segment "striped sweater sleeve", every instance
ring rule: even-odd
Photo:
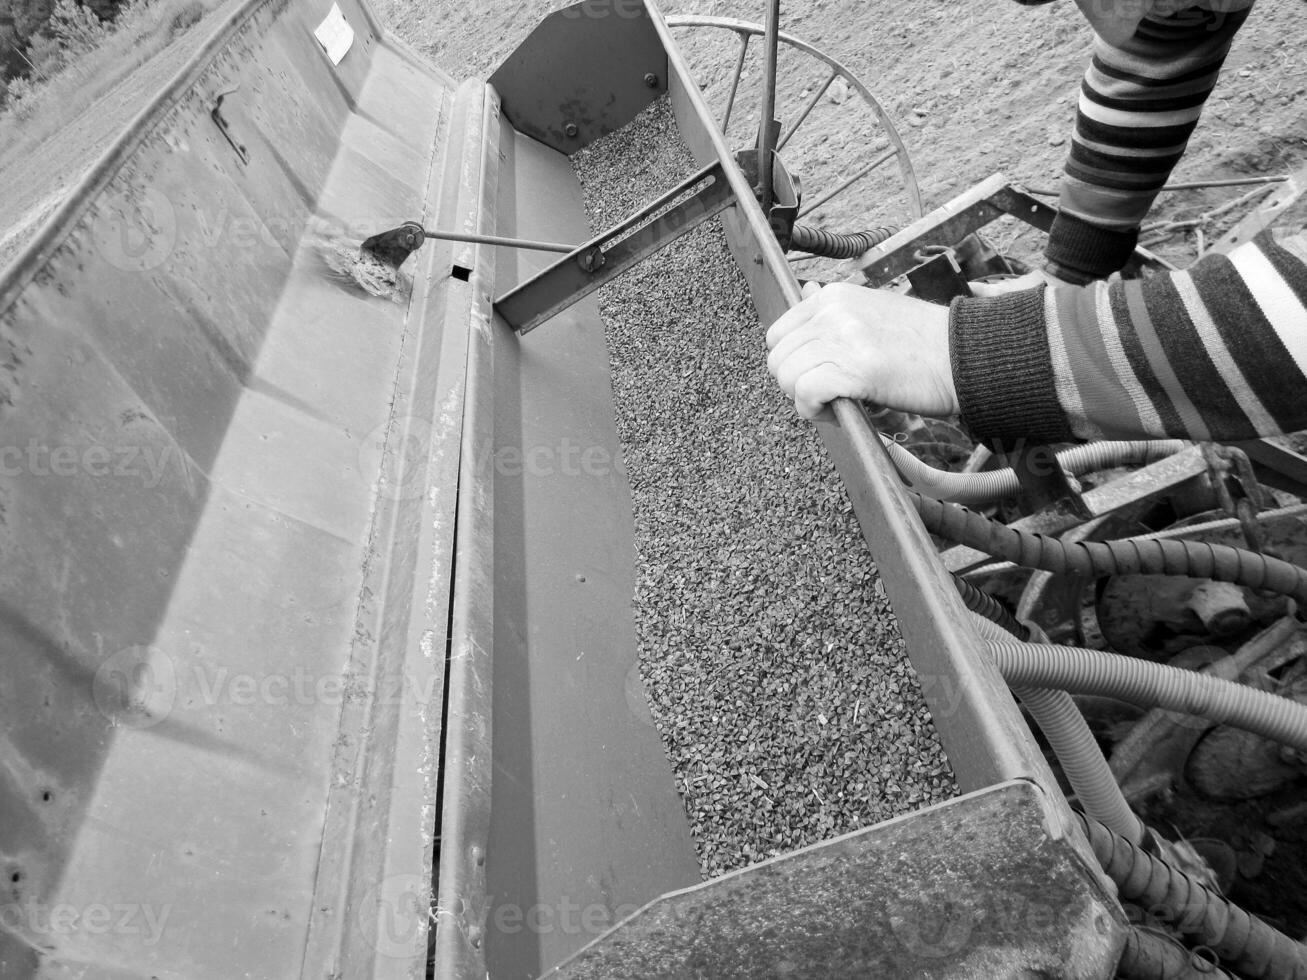
[[[1134,249],[1142,220],[1182,155],[1237,32],[1247,17],[1252,0],[1207,0],[1199,6],[1150,14],[1140,22],[1133,36],[1115,46],[1097,36],[1090,65],[1083,80],[1071,145],[1065,168],[1059,210],[1046,251],[1049,271],[1063,281],[1082,284],[1120,270]]]
[[[1232,441],[1307,429],[1307,232],[1278,241],[1267,231],[1225,256],[1210,254],[1190,269],[1140,280],[1097,282],[1085,287],[1036,288],[998,297],[955,299],[950,316],[950,357],[964,421],[992,449],[1010,449],[1024,441],[1048,443],[1082,440],[1164,437]]]

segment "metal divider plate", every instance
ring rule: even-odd
[[[494,481],[494,784],[488,855],[487,964],[495,980],[536,977],[657,894],[701,880],[684,811],[638,675],[632,605],[635,570],[631,501],[615,425],[604,328],[594,299],[585,299],[549,322],[547,343],[525,344],[501,318],[495,317]],[[549,234],[569,242],[589,238],[579,187],[567,157],[513,130],[506,122],[500,141],[498,231],[530,238]],[[547,264],[552,257],[499,249],[497,289],[504,290]]]

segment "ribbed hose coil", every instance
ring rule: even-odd
[[[953,582],[966,608],[1006,631],[1018,639],[1024,641],[1030,639],[1030,630],[1018,620],[995,597],[975,586],[960,576],[953,575]]]
[[[894,235],[897,230],[890,227],[851,233],[834,233],[804,225],[796,224],[793,228],[791,238],[791,249],[834,259],[849,259],[856,258]]]
[[[1174,575],[1223,581],[1288,596],[1307,609],[1307,571],[1286,561],[1229,546],[1176,540],[1132,540],[1109,542],[1066,542],[1012,528],[954,504],[947,503],[910,491],[910,496],[929,532],[1017,564],[1060,574],[1078,574],[1091,577],[1132,574]]]
[[[1121,897],[1211,949],[1228,966],[1247,980],[1307,980],[1307,948],[1180,870],[1111,831],[1099,821],[1077,813],[1093,852],[1108,876],[1117,886]]]
[[[1219,967],[1203,961],[1170,938],[1134,927],[1127,935],[1127,941],[1118,965],[1118,976],[1126,980],[1234,980],[1229,973]]]

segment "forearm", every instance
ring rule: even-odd
[[[1031,440],[1042,442],[1142,437],[1234,440],[1307,429],[1307,232],[1277,243],[1266,233],[1227,256],[1208,256],[1188,271],[1139,280],[1054,289],[1038,288],[1004,296],[955,300],[950,317],[950,355],[962,416],[977,436],[996,448]]]
[[[1216,11],[1191,8],[1168,15],[1152,15],[1143,20],[1132,37],[1115,45],[1096,39],[1092,61],[1083,81],[1070,152],[1066,163],[1059,210],[1046,251],[1052,273],[1067,281],[1084,282],[1108,276],[1123,265],[1135,247],[1140,224],[1183,153],[1235,36],[1247,16],[1251,2],[1238,10],[1239,0],[1221,0]]]

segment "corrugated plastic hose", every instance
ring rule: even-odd
[[[792,230],[791,249],[834,259],[850,259],[859,257],[865,252],[893,236],[897,231],[891,227],[851,233],[839,233],[829,232],[809,226],[796,224]]]
[[[1074,647],[1016,642],[998,627],[1021,636],[982,602],[967,603],[1000,671],[1041,728],[1088,817],[1081,817],[1094,851],[1127,900],[1138,902],[1152,913],[1175,922],[1249,980],[1307,980],[1307,949],[1141,848],[1148,831],[1130,809],[1091,731],[1067,691],[1096,694],[1144,705],[1204,716],[1307,750],[1307,707],[1284,698],[1195,672]],[[1122,568],[1217,578],[1273,589],[1302,601],[1307,572],[1295,566],[1238,549],[1206,546],[1180,549],[1119,549],[1070,545],[1011,529],[958,507],[913,494],[928,529],[1009,559],[1057,572],[1067,567],[1104,575]],[[1227,972],[1165,938],[1137,928],[1131,932],[1119,966],[1121,976],[1138,980],[1230,977]],[[970,539],[946,533],[944,527],[969,528]],[[1010,552],[983,546],[997,543]]]
[[[1113,832],[1136,844],[1144,840],[1147,833],[1146,825],[1130,808],[1102,752],[1077,705],[1066,691],[1013,686],[1013,691],[1030,712],[1048,741],[1067,779],[1084,809]]]
[[[1147,707],[1182,712],[1240,728],[1284,744],[1307,751],[1307,706],[1283,697],[1206,674],[1124,656],[1069,646],[1020,643],[1006,639],[990,641],[990,651],[1002,675],[1013,687],[1028,686],[1054,687],[1073,693],[1099,695]]]
[[[891,460],[908,487],[938,500],[970,505],[989,503],[1018,494],[1020,486],[1016,473],[1010,468],[976,473],[960,473],[937,469],[922,461],[890,438],[882,436]],[[1189,444],[1179,440],[1119,441],[1100,442],[1064,449],[1056,455],[1063,469],[1074,476],[1117,466],[1144,465],[1164,459],[1186,448]]]
[[[1127,941],[1118,965],[1118,975],[1125,980],[1233,980],[1230,974],[1218,966],[1205,961],[1166,936],[1135,927],[1127,935]]]
[[[1122,898],[1141,907],[1147,913],[1165,921],[1213,951],[1228,966],[1248,980],[1307,980],[1307,948],[1175,867],[1115,833],[1095,819],[1077,813],[1096,858],[1117,887]]]
[[[1012,528],[955,504],[936,500],[917,492],[908,493],[929,532],[1017,564],[1057,573],[1068,573],[1094,577],[1129,574],[1159,574],[1211,579],[1270,591],[1293,598],[1302,606],[1307,608],[1307,571],[1280,559],[1229,546],[1177,540],[1130,540],[1110,542],[1067,542]]]
[[[1145,839],[1146,827],[1130,808],[1099,746],[1077,706],[1067,693],[1040,687],[1014,686],[1013,691],[1026,707],[1045,736],[1080,803],[1091,816],[1125,839],[1138,843]],[[994,624],[976,616],[977,629],[992,647],[1011,642]]]

